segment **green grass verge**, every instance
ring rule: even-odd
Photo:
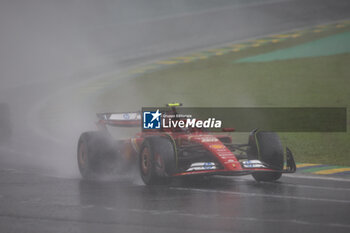
[[[206,107],[345,107],[349,107],[350,99],[350,54],[346,54],[318,57],[293,59],[259,63],[234,63],[233,61],[242,58],[290,47],[348,30],[348,28],[335,28],[318,33],[308,33],[298,38],[290,39],[274,44],[267,44],[260,47],[247,49],[237,52],[233,52],[220,56],[214,56],[207,59],[172,66],[136,77],[127,80],[101,95],[94,104],[97,111],[132,110],[141,106],[162,106],[168,102],[178,101],[183,102],[185,106]],[[294,153],[297,162],[304,162],[343,165],[350,165],[350,133],[280,133],[283,144],[288,145]],[[233,137],[240,142],[246,141],[248,134],[238,133],[233,133]]]

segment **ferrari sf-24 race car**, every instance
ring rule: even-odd
[[[283,173],[292,173],[296,171],[296,166],[291,152],[287,147],[284,157],[284,151],[278,135],[273,132],[262,131],[255,129],[250,132],[247,144],[233,144],[231,135],[210,133],[197,128],[183,129],[166,129],[142,131],[130,138],[124,139],[114,139],[110,133],[109,126],[118,127],[141,127],[141,112],[133,113],[98,113],[97,131],[83,132],[79,139],[77,156],[80,173],[84,179],[93,179],[101,175],[110,175],[136,164],[140,171],[141,177],[145,184],[149,185],[166,183],[175,177],[222,175],[227,176],[234,176],[251,174],[257,181],[274,181],[280,178]],[[176,105],[168,105],[170,111],[176,112]],[[231,132],[234,130],[222,128],[222,132]]]

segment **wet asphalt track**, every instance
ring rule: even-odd
[[[36,167],[36,161],[28,159],[23,163],[21,157],[27,157],[14,149],[0,149],[0,232],[164,232],[350,232],[350,181],[342,180],[323,180],[318,178],[291,176],[282,178],[278,183],[256,183],[250,178],[213,178],[202,183],[177,181],[170,186],[158,187],[147,187],[143,185],[136,174],[122,179],[100,182],[86,182],[76,178],[62,178],[49,176],[49,169]],[[98,53],[103,54],[108,53],[114,64],[121,66],[141,63],[151,59],[169,56],[191,49],[196,49],[222,43],[236,41],[292,29],[325,23],[350,17],[350,7],[347,1],[317,0],[297,1],[280,2],[241,8],[229,8],[190,15],[166,17],[161,19],[153,19],[141,24],[133,21],[132,26],[123,24],[107,28],[96,26],[87,36],[98,45]],[[33,85],[18,86],[2,91],[1,95],[17,104],[16,95],[20,92],[24,96],[20,101],[26,104],[19,111],[27,113],[37,101],[48,95],[56,88],[64,86],[62,81],[38,82]],[[32,145],[44,144],[59,151],[60,147],[42,138],[31,137],[20,135],[13,144],[22,143],[21,148],[31,154],[44,157],[50,152]],[[18,121],[17,128],[30,134],[30,130],[23,121]],[[169,27],[173,28],[171,34],[161,32]],[[120,43],[114,44],[116,35],[120,35]],[[130,34],[118,33],[123,30],[128,30]],[[138,35],[142,30],[150,33]],[[74,79],[77,83],[81,78]]]
[[[304,178],[294,178],[286,177],[276,183],[257,183],[250,178],[233,178],[218,177],[207,180],[203,183],[195,181],[191,182],[175,181],[171,186],[159,186],[149,187],[142,185],[138,179],[127,178],[115,181],[94,182],[83,181],[79,179],[65,179],[22,173],[12,170],[0,170],[0,180],[2,188],[0,199],[0,220],[1,232],[148,232],[152,233],[161,232],[308,232],[349,232],[350,186],[350,181],[323,180]]]

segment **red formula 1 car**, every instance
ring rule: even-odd
[[[286,157],[277,133],[254,130],[249,134],[248,144],[233,144],[231,136],[227,135],[210,133],[195,129],[171,129],[152,131],[144,131],[126,139],[114,139],[110,130],[108,130],[109,126],[117,127],[121,130],[127,127],[141,127],[141,113],[105,113],[97,114],[99,120],[97,124],[99,131],[85,132],[81,134],[78,144],[78,161],[79,169],[83,178],[93,178],[99,175],[114,173],[126,169],[132,164],[138,164],[142,179],[147,185],[164,183],[174,177],[200,175],[204,176],[215,175],[237,176],[251,174],[258,181],[274,181],[280,178],[283,173],[293,173],[297,169],[291,151],[286,147]],[[171,104],[170,111],[176,111],[175,106]],[[222,131],[232,131],[227,128]],[[120,136],[120,131],[115,133]]]

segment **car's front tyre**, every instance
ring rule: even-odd
[[[284,162],[284,157],[283,148],[280,140],[277,134],[273,132],[260,131],[256,131],[251,133],[249,141],[250,147],[248,153],[248,159],[252,160],[255,159],[259,160],[267,164],[272,168],[278,170],[283,170]],[[263,181],[270,182],[278,180],[283,173],[277,171],[275,172],[256,172],[252,174],[252,175],[257,182]]]
[[[157,136],[155,137],[150,137],[145,139],[140,149],[139,162],[139,166],[142,180],[146,185],[163,184],[169,182],[171,175],[175,173],[176,169],[176,157],[174,145],[172,141],[167,137]]]

